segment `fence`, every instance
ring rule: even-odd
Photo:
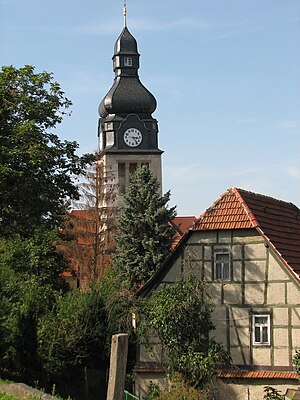
[[[139,397],[137,397],[133,395],[127,391],[125,389],[124,394],[124,400],[140,400]]]

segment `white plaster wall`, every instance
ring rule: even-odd
[[[288,324],[288,308],[286,307],[280,308],[276,307],[273,311],[273,322],[274,326],[287,326]]]
[[[181,269],[183,264],[185,272],[188,264],[194,266],[200,274],[202,269],[215,306],[212,319],[216,328],[212,335],[227,348],[227,344],[230,343],[230,353],[234,364],[252,364],[258,366],[291,366],[290,352],[300,347],[300,296],[299,287],[282,265],[270,248],[266,248],[264,240],[255,231],[237,230],[232,233],[226,231],[220,235],[216,231],[200,232],[193,233],[188,241],[189,247],[185,254],[189,254],[189,260],[182,264],[180,258],[175,261],[173,266],[163,280],[172,281],[179,279]],[[253,312],[270,313],[271,317],[271,346],[252,346],[252,325],[251,316]],[[213,252],[217,249],[227,249],[231,252],[233,273],[233,281],[212,281]],[[269,381],[261,384],[234,385],[235,395],[234,399],[245,399],[260,400],[263,396],[263,386],[269,384],[274,387],[274,382]]]
[[[267,303],[271,305],[279,305],[284,304],[286,303],[285,298],[285,283],[274,283],[269,281],[268,289],[267,294]]]

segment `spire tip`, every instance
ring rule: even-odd
[[[124,27],[128,26],[125,24],[127,23],[126,19],[127,11],[127,7],[126,0],[124,0],[123,14],[124,16]]]

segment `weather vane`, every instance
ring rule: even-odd
[[[123,10],[124,18],[124,25],[126,28],[126,21],[127,7],[127,0],[124,0],[124,6]]]

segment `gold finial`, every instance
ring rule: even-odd
[[[124,6],[123,10],[124,20],[124,27],[126,27],[126,17],[127,13],[126,0],[124,0]]]

